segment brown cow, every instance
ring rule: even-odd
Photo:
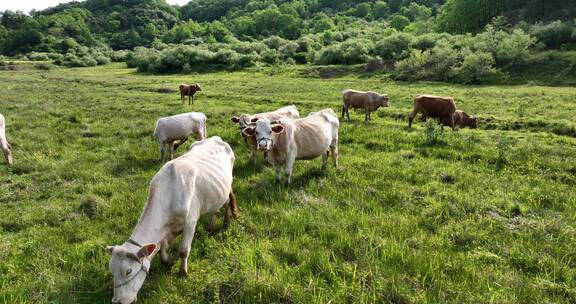
[[[452,97],[446,97],[427,95],[419,95],[414,98],[413,109],[409,116],[409,127],[411,127],[412,122],[418,113],[422,112],[428,117],[437,118],[441,121],[445,120],[450,123],[448,125],[454,130],[455,127],[454,122],[454,114],[456,110],[456,106],[454,101]]]
[[[455,126],[461,128],[470,127],[468,128],[476,129],[478,126],[478,121],[477,117],[473,116],[469,116],[468,114],[463,111],[459,110],[456,110],[454,114],[453,114]],[[444,118],[443,118],[441,122],[444,126],[450,126],[450,121]],[[428,117],[423,112],[422,117],[422,121],[426,121]]]
[[[343,101],[342,112],[342,119],[346,113],[349,122],[350,121],[349,110],[350,107],[355,108],[363,108],[365,111],[365,122],[367,123],[371,118],[370,113],[377,110],[380,106],[389,107],[389,99],[387,95],[385,95],[373,92],[367,92],[348,89],[342,92]]]
[[[189,106],[192,102],[193,105],[194,95],[197,91],[202,91],[201,86],[197,83],[191,85],[183,84],[179,85],[179,89],[181,96],[182,104],[184,104],[185,96],[189,96]]]

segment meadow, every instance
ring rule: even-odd
[[[152,134],[157,118],[187,111],[204,112],[208,118],[208,136],[219,135],[232,146],[236,154],[234,187],[239,203],[239,220],[211,235],[199,224],[189,259],[189,277],[178,277],[177,266],[165,266],[156,257],[138,299],[144,303],[576,303],[576,119],[576,91],[574,87],[514,86],[470,86],[424,82],[410,83],[394,82],[381,74],[369,75],[350,72],[323,80],[321,68],[298,67],[253,69],[185,75],[141,75],[119,63],[90,68],[0,71],[0,110],[7,118],[7,135],[14,152],[14,167],[0,166],[0,303],[108,303],[112,296],[112,278],[108,270],[109,256],[103,248],[127,241],[145,204],[149,181],[162,164]],[[340,167],[320,172],[321,159],[295,162],[293,182],[288,188],[274,183],[273,168],[265,165],[261,154],[256,168],[250,162],[250,152],[230,118],[234,115],[271,110],[294,103],[302,115],[329,106],[340,115],[341,91],[347,87],[389,93],[391,105],[376,112],[367,126],[361,113],[350,113],[353,121],[340,120]],[[412,96],[421,93],[453,96],[459,108],[479,117],[479,129],[453,131],[419,123],[409,130],[406,118],[412,107]],[[203,89],[192,106],[180,104],[177,88],[181,82],[199,82]]]

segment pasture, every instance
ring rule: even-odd
[[[233,147],[236,155],[234,188],[239,202],[239,219],[212,236],[199,224],[192,246],[187,278],[177,276],[178,267],[162,265],[157,256],[139,296],[140,303],[572,303],[576,302],[576,120],[576,90],[572,87],[506,86],[466,86],[432,83],[395,83],[380,75],[345,75],[328,79],[315,78],[314,71],[298,68],[160,76],[140,75],[118,63],[94,68],[0,71],[0,110],[7,118],[7,136],[14,149],[14,167],[0,166],[0,303],[108,303],[112,296],[112,283],[105,246],[124,243],[129,237],[146,201],[149,181],[160,167],[158,145],[151,137],[157,118],[187,111],[204,112],[208,119],[208,136],[219,135]],[[297,161],[289,188],[274,183],[273,168],[264,164],[262,153],[255,169],[250,162],[250,152],[230,118],[235,114],[270,111],[284,105],[295,104],[302,115],[330,106],[340,115],[341,91],[347,88],[378,91],[389,94],[391,107],[378,109],[366,127],[363,114],[350,111],[352,122],[340,121],[340,168],[329,163],[327,173],[320,172],[321,160]],[[418,122],[409,130],[406,118],[412,107],[412,96],[421,93],[453,96],[459,108],[479,117],[479,129],[443,130]],[[178,84],[198,82],[203,86],[192,106],[179,104]],[[176,151],[181,156],[191,141]]]

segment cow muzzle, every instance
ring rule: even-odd
[[[268,138],[260,138],[262,139],[258,139],[258,145],[257,143],[258,150],[262,150],[266,151],[270,150],[270,149],[272,145],[272,140]]]

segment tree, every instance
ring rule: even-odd
[[[400,31],[410,24],[410,20],[404,16],[400,15],[394,15],[390,18],[389,22],[391,27],[395,28],[395,29]]]

